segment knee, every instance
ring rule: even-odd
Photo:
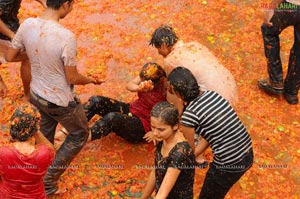
[[[107,120],[112,121],[120,114],[115,112],[111,112],[107,114],[106,114],[104,118],[103,119],[105,118]]]
[[[99,107],[100,104],[102,100],[102,97],[100,96],[94,96],[90,97],[87,104],[90,108],[94,108]]]

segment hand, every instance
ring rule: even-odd
[[[156,143],[155,136],[154,136],[152,131],[150,131],[146,133],[143,138],[149,143],[153,141],[154,145],[156,145]]]
[[[268,27],[272,27],[273,25],[271,21],[270,21],[272,18],[274,14],[274,10],[273,9],[271,10],[267,10],[265,13],[264,22]]]
[[[105,82],[105,80],[100,79],[90,78],[92,79],[92,83],[98,85],[99,85]]]
[[[142,81],[139,85],[139,91],[146,92],[153,90],[154,86],[152,81],[150,80],[145,80],[147,81]]]
[[[0,80],[0,97],[5,97],[7,94],[7,87],[3,81],[4,80]]]

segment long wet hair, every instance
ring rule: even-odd
[[[165,101],[157,103],[152,109],[151,112],[151,117],[159,118],[162,122],[173,127],[179,123],[179,114],[177,109],[174,105],[169,103]]]
[[[169,47],[174,45],[178,40],[179,39],[171,27],[167,25],[161,25],[160,27],[156,29],[152,35],[152,37],[149,43],[149,45],[156,46],[154,47],[159,48],[163,45],[161,44],[165,44]]]
[[[154,85],[158,83],[162,77],[166,77],[166,73],[162,67],[156,63],[151,62],[147,62],[142,68],[139,75],[142,80],[151,80],[154,84]]]
[[[26,141],[35,134],[37,133],[39,125],[40,115],[37,109],[32,106],[28,104],[16,108],[13,114],[10,119],[10,134],[13,141],[18,141],[22,142]]]
[[[168,78],[167,77],[170,86],[172,86],[173,90],[182,97],[184,101],[189,103],[197,97],[200,95],[199,86],[196,79],[189,69],[180,66],[175,68],[169,73]]]

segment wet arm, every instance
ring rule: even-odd
[[[194,150],[195,150],[194,137],[195,133],[195,129],[191,127],[183,126],[185,125],[180,125],[180,129],[182,132],[184,136],[185,137],[192,148]]]
[[[153,169],[150,174],[146,186],[143,191],[141,199],[146,199],[150,198],[155,188],[155,170]]]
[[[201,154],[209,147],[209,143],[203,138],[201,138],[198,144],[195,149],[195,155],[196,157]]]
[[[165,175],[162,183],[155,198],[156,199],[166,199],[168,196],[170,192],[175,184],[178,177],[181,171],[181,170],[169,167],[167,170],[166,175]]]
[[[66,66],[65,69],[66,73],[66,77],[69,84],[78,85],[83,85],[92,83],[96,84],[100,84],[103,82],[99,81],[95,80],[97,79],[87,77],[83,75],[78,72],[77,67],[73,66]]]
[[[11,39],[14,37],[15,33],[7,27],[7,26],[0,18],[0,32],[4,35],[10,38]],[[2,11],[0,11],[0,16],[2,15]]]
[[[139,76],[138,76],[132,80],[131,81],[127,83],[126,88],[128,90],[132,92],[136,92],[139,91],[139,85],[141,82],[141,80]]]

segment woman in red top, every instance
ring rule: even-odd
[[[17,109],[16,110],[11,118],[10,129],[10,133],[12,140],[10,144],[0,147],[0,198],[7,199],[46,199],[45,191],[44,190],[43,177],[52,161],[55,153],[52,145],[38,130],[39,116],[37,110],[29,105],[24,105]]]
[[[91,140],[95,140],[107,135],[111,132],[115,132],[119,136],[132,143],[138,143],[143,141],[144,136],[150,129],[150,113],[153,106],[157,103],[166,100],[166,89],[165,85],[166,79],[166,73],[158,64],[149,62],[144,65],[141,70],[139,76],[132,80],[127,85],[127,90],[138,93],[138,99],[130,103],[121,102],[107,97],[99,96],[92,96],[84,106],[88,120],[89,120],[96,114],[97,114],[103,117],[91,127]]]

